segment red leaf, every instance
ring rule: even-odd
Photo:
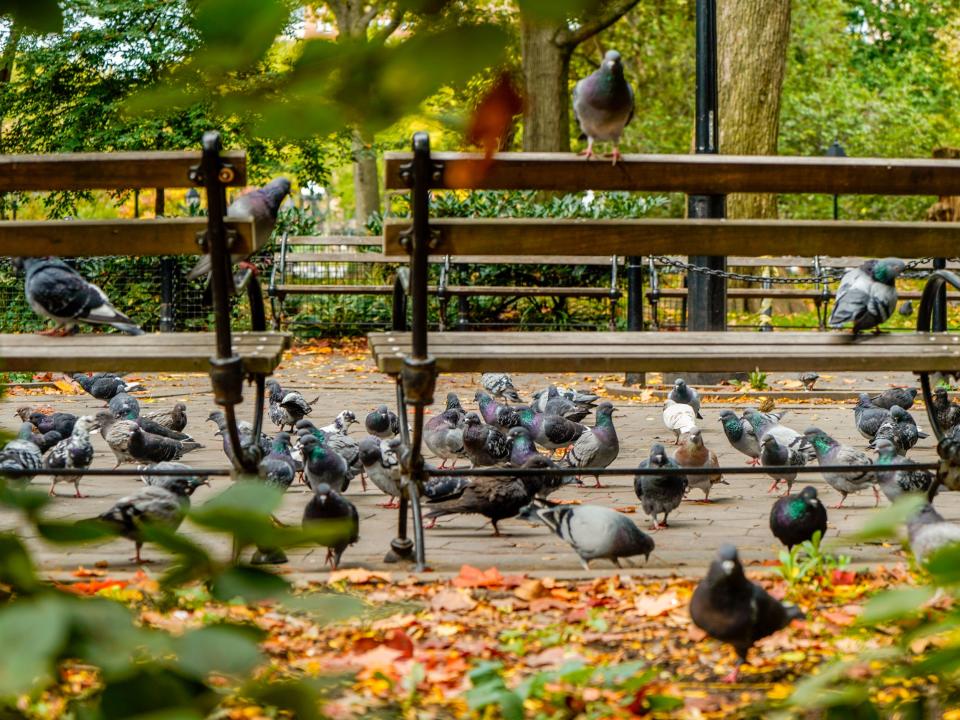
[[[850,571],[834,570],[831,579],[833,585],[853,585],[856,581],[856,571]]]

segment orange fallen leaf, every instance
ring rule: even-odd
[[[70,395],[75,395],[83,392],[76,383],[61,378],[53,381],[53,383],[62,393]]]
[[[452,580],[452,584],[456,587],[470,588],[489,587],[495,587],[503,584],[503,577],[496,567],[491,567],[484,571],[469,565],[462,565],[459,575]]]
[[[328,577],[327,582],[332,584],[338,582],[345,581],[351,584],[365,584],[377,581],[382,582],[391,582],[392,578],[391,574],[387,572],[382,572],[372,571],[361,568],[349,568],[351,569],[338,570],[332,571]]]
[[[115,587],[123,589],[129,584],[125,581],[109,579],[102,581],[95,581],[65,584],[61,586],[61,589],[79,595],[93,595],[105,589]]]
[[[615,508],[617,512],[625,514],[632,514],[636,512],[636,506],[624,506]]]
[[[105,570],[93,569],[89,569],[82,566],[80,566],[71,574],[75,577],[102,577],[106,575]]]
[[[519,598],[523,600],[529,601],[542,596],[547,592],[542,581],[538,579],[531,579],[526,581],[521,585],[515,589],[514,594]]]
[[[646,617],[654,617],[662,615],[682,605],[675,591],[669,591],[660,595],[641,595],[636,598],[635,603],[635,607],[639,614]]]
[[[470,610],[477,605],[476,601],[466,592],[450,589],[443,589],[433,596],[430,603],[431,607],[434,611],[444,611],[455,612],[459,611]]]

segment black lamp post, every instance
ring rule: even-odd
[[[826,152],[827,156],[832,158],[847,157],[845,150],[840,144],[838,140],[835,140],[828,148]],[[834,220],[838,220],[839,214],[838,195],[834,193],[833,200],[833,216]]]

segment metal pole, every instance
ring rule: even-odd
[[[168,256],[160,258],[160,268],[161,294],[159,328],[160,332],[173,332],[175,328],[173,312],[174,302],[174,259]],[[155,217],[159,218],[165,215],[165,192],[163,188],[156,188]]]
[[[695,137],[697,154],[717,154],[719,138],[716,13],[716,0],[696,0],[696,112]],[[721,331],[726,329],[726,279],[698,273],[690,273],[688,277],[688,329],[694,331]],[[725,195],[695,195],[688,198],[688,214],[691,219],[725,218]],[[691,264],[722,271],[726,270],[726,258],[721,256],[692,256],[688,259]]]
[[[946,332],[947,328],[947,289],[946,284],[942,284],[937,288],[937,292],[932,309],[931,325],[934,332]],[[946,269],[946,258],[933,258],[933,270],[942,270]]]
[[[627,256],[626,261],[627,295],[627,331],[643,331],[643,310],[642,257],[634,256]],[[645,380],[644,373],[627,372],[625,376],[625,385],[643,385]]]

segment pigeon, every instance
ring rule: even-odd
[[[519,467],[526,463],[529,459],[540,455],[536,448],[532,438],[528,430],[522,426],[520,427],[511,428],[507,434],[507,439],[510,449],[509,464],[514,467]]]
[[[271,378],[266,380],[265,384],[268,391],[269,411],[271,420],[282,430],[288,425],[292,431],[297,421],[312,413],[312,405],[318,401],[319,397],[311,401],[307,401],[302,394],[296,391],[284,391],[275,379]]]
[[[620,559],[641,555],[647,560],[655,547],[654,540],[640,529],[629,517],[610,508],[594,505],[540,507],[532,504],[521,509],[520,518],[532,521],[537,521],[547,526],[559,537],[570,545],[580,558],[583,569],[589,570],[589,562],[598,559],[608,559],[618,567],[622,567]]]
[[[854,336],[864,330],[876,328],[890,317],[896,308],[897,294],[895,283],[897,276],[905,270],[905,263],[898,258],[870,259],[859,267],[847,270],[843,276],[837,291],[829,322],[832,327],[839,328],[852,320]]]
[[[573,388],[561,388],[551,385],[545,389],[535,392],[532,396],[533,400],[531,405],[536,410],[543,411],[540,406],[542,402],[544,407],[547,400],[551,398],[551,387],[555,393],[554,397],[559,397],[568,400],[583,409],[588,409],[594,405],[599,398],[599,396],[593,393],[586,393]]]
[[[494,397],[510,402],[519,403],[521,399],[513,384],[510,376],[504,373],[483,373],[480,382],[483,388]],[[448,395],[448,409],[450,409],[449,400],[452,393]]]
[[[820,465],[857,465],[872,466],[872,462],[866,454],[853,448],[839,443],[819,428],[812,427],[805,430],[805,435],[814,448]],[[878,505],[879,503],[879,494],[874,482],[873,472],[868,471],[854,472],[824,472],[823,476],[826,482],[841,494],[841,500],[834,508],[841,508],[848,494],[853,493],[872,486]]]
[[[118,415],[118,419],[123,419],[133,421],[145,432],[161,436],[166,438],[183,442],[193,442],[193,438],[188,435],[169,428],[147,417],[137,416],[132,409],[126,416]]]
[[[876,479],[880,489],[889,501],[893,502],[903,495],[909,493],[919,493],[928,494],[933,484],[934,478],[930,473],[924,470],[898,470],[896,466],[911,462],[898,454],[893,442],[885,438],[880,438],[875,442],[874,447],[878,456],[875,462],[877,466],[889,468],[876,474]]]
[[[889,409],[872,406],[869,395],[865,393],[861,393],[854,408],[855,422],[858,432],[867,440],[873,440],[879,428],[883,422],[891,417]]]
[[[510,450],[506,437],[501,431],[492,426],[482,424],[480,416],[474,412],[470,412],[465,416],[463,431],[463,442],[465,454],[474,467],[483,467],[504,464],[510,456]]]
[[[945,547],[960,544],[960,526],[945,520],[934,508],[931,504],[927,502],[907,523],[907,530],[910,547],[918,565],[922,565],[933,555]]]
[[[90,432],[96,425],[96,420],[88,415],[77,419],[70,436],[60,441],[44,458],[43,465],[44,469],[72,469],[83,470],[89,467],[94,458],[94,449],[90,440]],[[80,498],[85,497],[80,493],[79,484],[83,472],[73,475],[53,475],[49,495],[54,496],[56,484],[63,482],[72,482],[75,489],[75,497]]]
[[[266,485],[285,491],[289,488],[296,476],[296,464],[290,454],[291,437],[289,433],[281,431],[274,437],[271,452],[261,459],[258,465],[258,475]]]
[[[109,325],[129,335],[142,335],[143,331],[128,317],[117,310],[99,287],[87,281],[76,271],[58,258],[52,257],[16,258],[15,263],[25,271],[24,292],[30,307],[40,316],[51,320],[56,324],[53,329],[41,334],[67,335],[80,323],[95,325]]]
[[[25,471],[29,474],[20,475],[10,478],[15,482],[26,484],[35,476],[42,466],[42,457],[40,449],[31,440],[34,426],[28,422],[22,423],[16,438],[7,442],[0,452],[0,477],[4,477],[4,471]]]
[[[568,447],[578,439],[587,430],[585,426],[557,415],[547,415],[535,412],[529,408],[524,408],[520,413],[521,424],[528,430],[536,443],[545,449],[554,450]]]
[[[426,422],[424,432],[424,440],[428,448],[442,460],[440,467],[444,469],[451,460],[454,468],[458,459],[466,457],[463,440],[463,429],[458,425],[463,416],[455,409],[449,409],[431,418]]]
[[[431,505],[436,506],[425,516],[431,519],[453,514],[479,514],[491,520],[495,537],[500,535],[498,524],[500,520],[515,517],[523,507],[531,503],[544,486],[546,478],[539,476],[518,477],[506,475],[507,476],[484,476],[472,478],[470,483],[451,496],[441,496],[430,500]],[[547,458],[531,458],[523,467],[543,467]]]
[[[120,392],[129,393],[145,389],[140,383],[129,383],[119,376],[111,373],[97,373],[91,376],[81,373],[76,373],[71,376],[87,393],[99,400],[107,401]]]
[[[804,453],[794,447],[789,447],[780,442],[775,435],[767,434],[764,438],[761,447],[760,459],[761,465],[778,467],[789,466],[802,467],[806,465],[806,458]],[[768,471],[767,474],[774,480],[767,492],[773,492],[777,488],[781,481],[786,483],[786,494],[790,493],[797,474],[796,472],[782,471]]]
[[[338,492],[344,492],[349,485],[351,474],[346,461],[339,455],[326,446],[326,433],[321,433],[320,437],[310,434],[301,436],[301,444],[304,455],[305,476],[310,487],[316,492],[316,488],[323,484],[327,484]]]
[[[784,628],[792,621],[806,617],[800,609],[775,599],[762,588],[747,579],[736,549],[732,544],[724,544],[720,548],[705,577],[695,588],[690,604],[690,614],[694,624],[713,638],[732,645],[738,657],[732,672],[723,679],[727,682],[735,682],[739,675],[740,666],[746,662],[749,649],[759,640]]]
[[[349,410],[345,410],[338,413],[333,422],[328,425],[321,428],[319,428],[329,435],[332,434],[349,435],[350,425],[358,423],[355,414]]]
[[[827,530],[827,511],[818,498],[816,489],[812,486],[807,486],[798,494],[787,494],[777,499],[771,510],[769,522],[773,535],[789,549],[797,545],[812,539],[815,532],[819,531],[822,540]]]
[[[492,397],[481,390],[477,390],[475,394],[475,400],[478,404],[481,416],[486,423],[505,431],[520,424],[519,413],[513,407],[498,404]]]
[[[195,474],[193,468],[183,463],[171,461],[162,462],[139,466],[140,478],[145,485],[171,489],[171,485],[179,478],[191,479],[200,484],[204,484],[205,477]],[[173,470],[183,471],[181,475],[170,475],[150,474],[154,471]]]
[[[95,417],[101,436],[106,442],[115,456],[116,460],[115,468],[124,463],[136,462],[136,458],[130,453],[129,447],[130,439],[134,431],[139,431],[139,427],[135,421],[117,419],[110,411],[100,411]]]
[[[539,395],[535,398],[534,403],[531,407],[537,412],[549,415],[557,415],[578,423],[590,413],[590,406],[578,404],[562,396],[555,385],[550,385],[544,393]]]
[[[566,461],[571,467],[586,468],[605,468],[614,462],[619,454],[619,442],[613,420],[614,406],[609,402],[602,402],[597,409],[595,425],[581,434],[566,457]],[[595,487],[601,487],[599,476],[595,476]]]
[[[380,405],[366,416],[365,421],[365,427],[368,433],[382,439],[388,439],[392,438],[398,434],[400,430],[399,418],[396,414],[388,409],[386,405]]]
[[[789,448],[799,450],[808,462],[816,458],[816,454],[808,439],[804,435],[793,429],[780,423],[780,415],[775,413],[765,413],[752,409],[748,409],[741,415],[750,425],[761,443],[766,434],[773,434],[780,443],[785,445]]]
[[[939,427],[945,433],[960,424],[960,406],[950,400],[946,388],[938,387],[934,392],[933,400],[932,404]]]
[[[890,410],[894,404],[905,410],[909,410],[913,405],[919,390],[916,388],[895,387],[886,390],[882,393],[869,398],[873,406]]]
[[[684,435],[684,441],[676,451],[674,457],[674,462],[681,467],[690,468],[700,468],[719,467],[719,462],[716,454],[705,446],[702,439],[702,434],[700,428],[695,428]],[[729,484],[723,479],[721,474],[692,474],[687,476],[687,487],[701,489],[705,494],[703,502],[710,503],[709,494],[713,485],[718,483]]]
[[[348,475],[348,484],[357,474],[361,476],[362,487],[366,491],[366,485],[363,473],[363,466],[360,456],[360,446],[358,441],[346,434],[338,431],[331,431],[327,429],[317,429],[312,422],[306,419],[302,419],[296,423],[297,434],[301,438],[306,434],[312,434],[325,442],[325,446],[342,457],[346,463]],[[303,458],[302,449],[298,449],[291,454],[296,465],[297,461],[302,465]],[[337,426],[341,416],[339,415],[332,425]],[[344,420],[344,427],[349,427],[349,422]],[[352,418],[353,413],[346,411]]]
[[[429,500],[437,499],[461,494],[463,489],[467,487],[470,483],[470,479],[462,476],[432,476],[424,484],[423,491],[423,495]]]
[[[119,392],[108,401],[108,407],[115,417],[133,419],[139,416],[140,410],[140,406],[138,400],[131,395],[125,392]]]
[[[31,422],[42,435],[53,430],[58,432],[62,438],[70,436],[78,416],[69,413],[59,412],[54,412],[50,414],[45,414],[34,410],[28,406],[18,408],[16,414],[23,422]]]
[[[701,405],[699,395],[695,389],[688,386],[683,378],[677,378],[674,383],[674,388],[669,392],[668,399],[677,403],[686,404],[693,408],[697,419],[703,419],[700,411]]]
[[[619,144],[622,133],[634,115],[634,93],[624,76],[621,55],[613,49],[606,52],[599,69],[576,83],[573,92],[573,110],[583,135],[588,141],[587,148],[580,153],[588,159],[594,156],[593,145],[595,141],[610,141],[613,145],[612,158],[614,166],[621,157]]]
[[[871,446],[875,448],[877,439],[886,439],[891,441],[894,445],[898,454],[903,455],[917,444],[920,438],[928,437],[927,433],[920,431],[910,413],[895,404],[890,411],[890,417],[878,429]]]
[[[458,415],[458,424],[460,424],[467,413],[462,406],[458,397],[455,393],[451,392],[446,395],[446,401],[445,410],[450,411],[455,411]]]
[[[634,489],[644,511],[654,522],[652,529],[657,530],[668,527],[667,516],[680,505],[687,487],[687,477],[676,472],[662,475],[640,474],[634,476]],[[651,447],[649,458],[640,463],[640,468],[679,468],[677,464],[667,456],[663,445],[656,443]],[[663,516],[662,521],[657,518],[662,512]]]
[[[145,418],[174,431],[182,433],[187,424],[186,403],[178,402],[169,410],[154,411],[142,414],[140,418]]]
[[[677,402],[668,398],[665,403],[662,415],[664,426],[669,430],[673,431],[675,438],[675,445],[679,443],[681,435],[692,431],[696,426],[696,413],[692,407],[686,404]]]
[[[282,202],[290,192],[291,184],[287,178],[280,177],[274,180],[263,187],[246,192],[232,201],[226,209],[226,218],[253,218],[258,244],[267,242],[272,234],[276,224],[277,218]],[[206,276],[211,272],[212,262],[209,255],[203,255],[186,278],[191,281]],[[231,260],[235,263],[242,261],[244,256],[232,255]]]
[[[302,522],[304,529],[322,523],[329,527],[329,533],[324,533],[321,543],[328,548],[325,564],[330,564],[333,569],[337,569],[344,551],[359,539],[359,515],[355,506],[326,483],[318,483],[313,490],[313,495],[304,510]]]
[[[399,438],[388,441],[371,436],[360,441],[360,459],[368,476],[375,486],[390,498],[388,502],[379,506],[386,508],[394,508],[399,506],[399,498],[401,494],[401,468],[397,453],[400,443]]]
[[[526,478],[522,478],[531,488],[535,498],[545,500],[555,491],[577,482],[575,477],[568,475],[548,475],[538,476],[531,482]],[[539,455],[530,457],[519,467],[532,468],[557,468],[558,466],[548,457]]]
[[[189,441],[179,441],[146,432],[137,425],[129,436],[127,450],[130,455],[134,460],[152,462],[157,462],[178,460],[184,455],[192,451],[204,447],[200,443]]]
[[[818,373],[811,371],[800,373],[798,380],[803,384],[803,386],[805,391],[813,391],[816,383],[820,377]]]
[[[901,316],[908,317],[912,315],[914,311],[913,305],[911,300],[906,300],[899,306],[898,311]]]
[[[253,435],[253,426],[245,421],[238,421],[237,427],[241,448],[248,453],[254,450],[258,453],[258,457],[262,457],[270,453],[272,449],[272,442],[267,435],[261,432],[259,438],[255,439]],[[222,436],[222,445],[224,453],[233,464],[237,466],[237,459],[234,452],[227,427],[226,418],[222,411],[217,410],[211,412],[207,418],[207,422],[214,422],[218,428],[217,435]]]
[[[726,437],[734,448],[749,458],[748,464],[757,465],[760,461],[760,443],[751,425],[728,409],[720,412],[720,420]]]
[[[190,497],[200,485],[206,484],[206,480],[194,477],[185,477],[177,476],[168,482],[165,487],[155,486],[147,486],[133,494],[120,498],[112,508],[99,516],[100,521],[116,526],[122,536],[134,541],[136,550],[135,557],[131,559],[138,564],[146,562],[141,556],[141,550],[144,540],[141,534],[141,528],[145,525],[159,526],[174,531],[179,527],[190,506]]]
[[[52,430],[42,434],[37,432],[33,432],[30,439],[40,450],[42,454],[44,454],[62,440],[64,436],[56,430]]]

